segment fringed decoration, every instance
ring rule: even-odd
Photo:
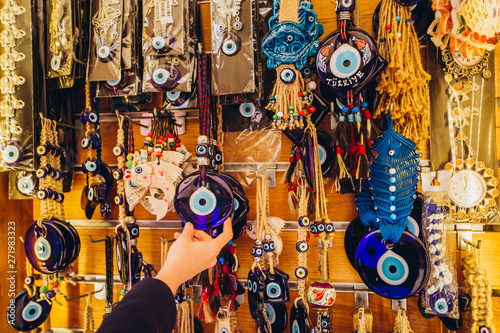
[[[388,66],[377,78],[377,90],[379,94],[379,101],[373,116],[379,118],[390,112],[394,123],[394,129],[418,144],[429,138],[429,113],[430,107],[428,83],[431,77],[424,69],[421,62],[420,45],[411,20],[411,11],[409,6],[403,6],[392,0],[383,0],[381,4],[377,46],[380,55],[389,62]],[[389,112],[392,104],[393,110]]]
[[[353,318],[353,324],[354,332],[357,333],[368,333],[372,332],[373,321],[373,317],[371,312],[368,308],[361,306],[359,306],[357,311],[354,311]]]
[[[208,287],[206,287],[202,289],[202,302],[201,302],[198,314],[198,318],[206,323],[212,323],[215,321],[210,306],[209,302],[209,298]]]

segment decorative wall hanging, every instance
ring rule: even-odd
[[[73,10],[71,1],[65,0],[54,0],[48,2],[48,16],[50,17],[48,33],[48,39],[47,74],[48,78],[71,75],[72,71],[73,61],[74,57],[73,48],[74,44],[73,35],[73,21],[72,14]]]
[[[368,162],[372,159],[371,144],[378,131],[372,130],[371,117],[368,104],[364,99],[363,89],[386,67],[387,63],[378,53],[376,45],[372,38],[365,32],[355,28],[350,19],[355,8],[355,2],[351,1],[347,4],[339,0],[336,5],[336,10],[340,19],[338,30],[330,34],[322,43],[316,61],[316,68],[323,85],[329,88],[334,94],[335,105],[340,111],[332,142],[333,146],[334,163],[332,169],[332,174],[335,180],[333,186],[338,193],[350,193],[359,191],[360,181],[368,176]]]
[[[87,218],[91,219],[96,208],[100,205],[101,215],[110,215],[110,210],[109,195],[113,186],[113,177],[112,172],[108,165],[100,159],[101,153],[101,137],[99,121],[99,99],[95,99],[95,110],[92,110],[90,91],[90,85],[88,82],[85,87],[85,102],[86,106],[80,116],[80,121],[85,127],[85,131],[84,136],[81,142],[81,147],[87,150],[87,157],[82,164],[82,171],[86,176],[86,186],[82,189],[81,206],[84,211]],[[93,150],[96,150],[97,158],[93,158]]]
[[[306,66],[309,58],[317,54],[320,42],[316,40],[324,33],[323,25],[317,22],[317,17],[310,2],[302,1],[298,7],[295,1],[284,0],[280,1],[276,0],[273,4],[274,18],[269,20],[269,31],[262,43],[262,49],[267,59],[267,68],[276,69],[277,77],[266,109],[274,112],[273,119],[273,127],[281,130],[299,128],[305,128],[304,118],[308,114],[316,113],[316,108],[310,105],[312,101],[311,91],[316,84],[309,80],[304,80],[301,70]]]
[[[445,231],[445,227],[449,209],[449,202],[445,201],[447,198],[437,193],[427,192],[431,194],[428,195],[425,202],[424,219],[424,233],[427,241],[426,244],[430,255],[432,266],[429,282],[423,292],[423,300],[422,305],[425,305],[427,313],[450,318],[459,319],[460,315],[459,306],[458,284],[455,271],[456,263],[449,249],[450,245],[447,239],[447,235]]]
[[[256,72],[254,69],[254,39],[253,41],[254,27],[252,1],[248,0],[211,0],[212,48],[212,62],[213,94],[217,96],[223,95],[242,94],[253,94],[256,90]]]
[[[33,170],[33,118],[32,107],[33,95],[32,88],[33,66],[30,60],[32,52],[31,33],[31,6],[29,1],[19,0],[5,2],[0,16],[1,30],[0,44],[3,49],[0,62],[0,67],[3,71],[0,80],[0,142],[1,160],[0,167],[4,169],[12,169]]]
[[[120,81],[121,65],[122,29],[123,21],[122,17],[123,13],[123,1],[119,0],[100,0],[98,1],[93,1],[91,6],[92,8],[91,13],[92,17],[91,26],[91,38],[92,42],[89,51],[87,74],[88,81]]]
[[[40,144],[37,148],[37,153],[40,157],[40,166],[36,173],[39,180],[39,188],[37,196],[40,201],[40,218],[28,227],[24,239],[25,250],[28,261],[35,269],[43,274],[49,274],[66,268],[76,259],[80,251],[80,239],[75,228],[64,220],[64,195],[62,191],[62,180],[64,175],[61,169],[61,158],[65,153],[59,145],[59,139],[55,121],[45,118],[41,119],[41,137]]]
[[[276,266],[279,264],[279,256],[283,249],[283,242],[280,236],[281,229],[285,226],[285,221],[282,219],[277,217],[271,216],[267,216],[266,220],[267,225],[266,229],[269,234],[274,245],[273,257],[273,265]],[[257,219],[252,221],[248,221],[246,225],[246,233],[250,238],[254,240],[258,239],[258,232]]]
[[[195,229],[210,230],[223,224],[225,220],[233,214],[234,208],[234,198],[232,190],[224,179],[219,175],[209,171],[212,165],[212,160],[214,166],[218,164],[217,155],[222,162],[222,155],[217,148],[218,142],[210,140],[212,126],[210,105],[211,101],[209,80],[210,76],[210,57],[205,53],[199,55],[198,61],[200,110],[200,134],[196,151],[200,171],[191,174],[179,183],[176,189],[174,203],[176,211],[183,224],[189,221],[193,224]]]
[[[492,292],[490,283],[485,270],[480,266],[480,243],[475,244],[465,241],[468,247],[466,256],[462,258],[462,266],[466,293],[471,296],[470,310],[467,314],[468,319],[467,323],[469,332],[480,333],[486,332],[495,333],[495,328],[493,321],[492,302],[491,298]]]
[[[384,297],[396,299],[406,298],[420,291],[428,281],[430,270],[429,256],[421,240],[413,234],[406,231],[407,219],[411,212],[413,202],[417,198],[416,191],[419,178],[419,158],[414,143],[397,132],[392,127],[392,122],[389,118],[389,128],[373,147],[379,154],[370,166],[370,177],[362,182],[362,190],[356,197],[356,202],[361,220],[366,226],[380,229],[371,232],[364,237],[359,244],[356,251],[356,268],[360,276],[367,286],[376,293]]]
[[[401,133],[406,137],[411,139],[419,146],[423,140],[429,139],[429,112],[430,108],[428,84],[430,77],[425,71],[421,63],[420,46],[411,18],[411,11],[408,3],[401,4],[393,0],[383,0],[381,4],[377,45],[380,55],[389,62],[388,66],[377,79],[377,88],[379,99],[373,115],[377,119],[389,113],[394,122],[395,130]]]

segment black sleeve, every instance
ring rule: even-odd
[[[176,306],[174,296],[171,290],[165,283],[157,279],[152,278],[145,279],[135,285],[116,306],[108,317],[104,319],[97,333],[170,333],[174,327],[176,319]]]

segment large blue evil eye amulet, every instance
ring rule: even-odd
[[[40,227],[37,223],[33,223],[27,230],[25,236],[25,250],[27,258],[34,269],[44,274],[49,274],[55,272],[62,267],[66,254],[66,242],[64,237],[61,232],[52,221],[43,221]]]
[[[345,102],[349,91],[355,94],[359,93],[373,79],[386,67],[387,63],[383,58],[378,55],[378,51],[374,41],[366,32],[356,29],[349,29],[347,33],[347,38],[345,41],[341,36],[340,31],[336,31],[329,35],[322,43],[316,58],[316,63],[317,73],[321,80],[335,95],[341,101]]]
[[[45,300],[40,300],[38,288],[36,288],[36,294],[31,298],[26,290],[21,291],[13,300],[13,301],[7,309],[7,317],[10,328],[20,332],[25,332],[30,331],[38,327],[46,320],[50,313],[52,306]]]
[[[177,213],[181,219],[183,225],[188,222],[192,223],[195,229],[202,230],[208,230],[223,224],[226,219],[233,213],[234,207],[234,201],[233,192],[227,183],[220,175],[213,173],[205,173],[206,184],[202,186],[202,180],[199,173],[195,172],[188,176],[177,186],[174,201],[174,205]]]
[[[356,253],[356,268],[363,282],[373,291],[381,296],[392,299],[400,299],[407,298],[417,293],[424,287],[428,280],[430,272],[430,261],[428,253],[422,241],[413,234],[409,232],[405,231],[398,242],[391,244],[387,243],[383,238],[379,230],[376,230],[371,232],[362,239],[358,246]]]

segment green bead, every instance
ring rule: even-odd
[[[307,91],[303,91],[303,97],[307,96],[308,94],[308,92]]]
[[[299,118],[299,114],[296,110],[293,114],[293,117],[297,118],[298,116]]]
[[[49,290],[48,286],[44,285],[43,284],[40,288],[40,293],[47,293]]]
[[[273,116],[274,121],[275,120],[279,119],[278,118],[278,117],[275,113]]]
[[[64,279],[64,277],[63,276],[59,276],[59,281],[63,281]]]
[[[296,108],[292,105],[290,105],[289,108],[290,111],[294,111],[295,109]]]
[[[175,147],[175,143],[174,142],[170,142],[169,145],[170,148],[174,148]]]
[[[328,196],[327,198],[326,196],[324,200],[325,204],[328,204],[329,202]]]
[[[271,96],[270,99],[271,101],[275,101],[276,99],[276,97],[275,96]]]
[[[127,169],[131,169],[133,166],[133,162],[131,161],[127,161],[126,163]]]
[[[121,296],[125,296],[127,292],[128,291],[124,288],[120,290],[120,294]]]

